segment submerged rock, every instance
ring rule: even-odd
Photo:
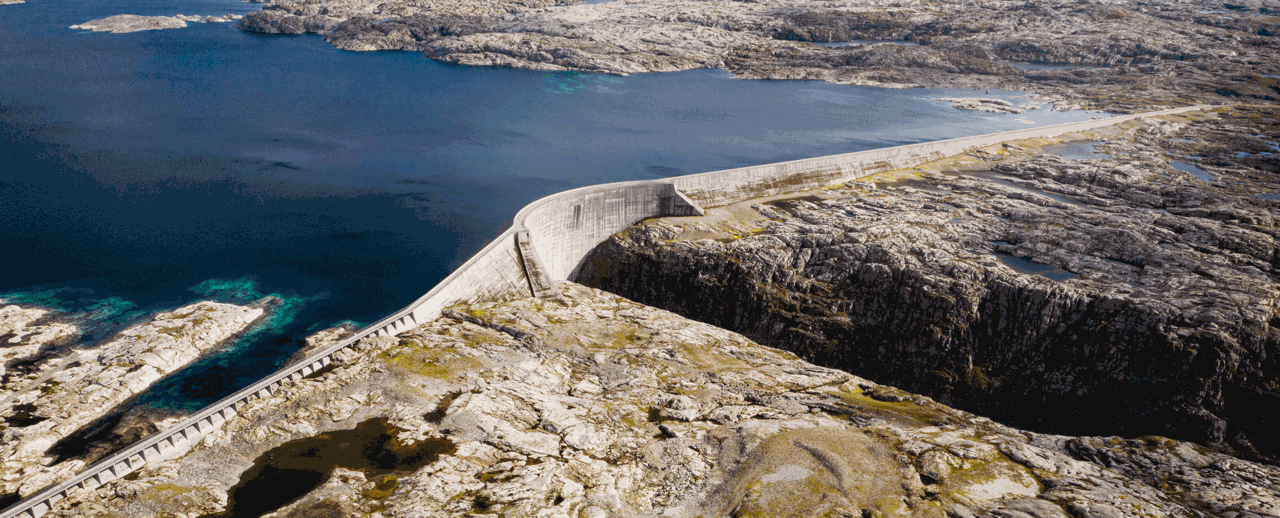
[[[563,283],[563,303],[531,299],[454,307],[444,317],[394,337],[365,338],[354,355],[329,372],[284,386],[269,398],[254,401],[184,457],[144,467],[133,480],[116,480],[100,491],[75,493],[55,507],[52,516],[103,516],[198,515],[226,510],[229,491],[246,471],[281,460],[273,454],[304,443],[290,441],[381,423],[397,433],[394,450],[364,449],[365,458],[442,442],[450,445],[420,467],[376,472],[326,468],[318,487],[289,495],[291,502],[268,516],[365,516],[439,517],[469,515],[596,517],[605,516],[1205,516],[1203,511],[1274,516],[1280,513],[1280,469],[1240,460],[1187,443],[1156,437],[1133,439],[1055,436],[1020,431],[851,374],[816,366],[733,333],[571,283]],[[349,461],[308,458],[310,464],[329,466]]]
[[[73,350],[69,354],[44,358],[33,368],[25,370],[23,376],[6,376],[0,401],[0,416],[5,420],[0,432],[0,466],[7,475],[0,479],[0,493],[31,494],[49,484],[68,477],[85,464],[76,460],[51,465],[50,447],[121,404],[165,375],[187,364],[204,352],[246,329],[265,313],[261,307],[247,307],[205,301],[155,315],[152,320],[126,329],[97,347]]]

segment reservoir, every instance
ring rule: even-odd
[[[505,228],[520,207],[542,196],[588,184],[678,175],[1085,119],[1094,114],[1038,110],[1019,115],[958,111],[938,97],[979,96],[1026,102],[1017,92],[982,93],[920,89],[891,90],[797,81],[742,81],[723,71],[700,70],[626,77],[454,66],[437,63],[416,52],[353,53],[336,50],[317,36],[269,36],[239,32],[229,24],[192,24],[183,29],[116,34],[71,30],[68,26],[116,14],[163,15],[244,14],[258,5],[227,1],[34,0],[0,8],[0,258],[0,301],[55,307],[86,326],[89,344],[151,313],[203,299],[248,303],[270,295],[278,299],[273,315],[237,343],[169,376],[141,397],[141,403],[172,409],[196,409],[282,366],[307,333],[345,321],[367,324],[413,301]]]

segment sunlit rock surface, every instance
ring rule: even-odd
[[[1081,434],[1164,435],[1229,449],[1253,458],[1280,459],[1280,446],[1273,434],[1280,408],[1280,285],[1277,281],[1280,157],[1271,150],[1280,139],[1280,109],[1254,106],[1136,122],[1070,138],[1083,142],[1029,141],[1006,143],[924,166],[782,200],[758,201],[713,210],[709,217],[652,219],[600,245],[579,279],[584,283],[743,333],[819,363],[920,392],[980,414],[1042,432]]]
[[[620,74],[720,67],[744,78],[816,80],[883,87],[1006,88],[1033,92],[1057,103],[1056,110],[1079,106],[1120,111],[1141,111],[1154,106],[1242,100],[1278,100],[1280,5],[1272,0],[1255,4],[1163,1],[1152,2],[996,1],[945,2],[840,0],[758,0],[754,1],[624,0],[587,4],[561,1],[465,0],[456,1],[308,0],[300,2],[273,0],[238,23],[240,30],[269,33],[319,33],[338,48],[361,51],[388,50],[420,51],[437,60],[467,65],[586,71]],[[840,47],[819,46],[830,42],[848,42]]]
[[[72,460],[50,466],[49,448],[146,388],[165,375],[187,364],[204,352],[246,329],[264,313],[264,309],[211,302],[199,302],[172,311],[155,315],[152,320],[126,329],[96,347],[72,350],[68,353],[44,356],[18,370],[6,372],[0,397],[0,466],[0,493],[28,495],[48,485],[66,479],[84,465],[83,461]],[[54,323],[21,330],[33,332],[20,338],[31,343],[31,336],[49,337],[37,347],[51,345],[74,330],[72,326]],[[9,310],[10,306],[0,311],[0,325],[8,326],[17,321],[40,317],[43,310]]]
[[[223,23],[239,19],[240,15],[208,16],[182,15],[171,16],[144,16],[121,14],[101,19],[93,20],[69,27],[73,29],[91,30],[95,32],[127,33],[151,30],[158,30],[184,28],[188,22]]]
[[[364,339],[355,355],[324,373],[287,385],[267,399],[257,400],[185,457],[143,468],[135,479],[115,481],[97,492],[74,494],[55,508],[54,516],[194,516],[223,510],[236,496],[227,494],[257,457],[286,443],[385,417],[397,431],[401,451],[420,440],[446,439],[452,450],[419,469],[372,477],[359,470],[337,469],[323,473],[316,486],[268,517],[363,516],[437,517],[471,515],[598,517],[609,516],[1098,516],[1191,516],[1280,514],[1280,470],[1164,438],[1121,439],[1043,435],[1013,429],[844,372],[816,367],[784,352],[754,344],[740,335],[570,283],[563,283],[564,303],[529,300],[451,308],[444,317],[398,336]]]

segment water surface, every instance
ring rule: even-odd
[[[1036,263],[1004,252],[995,252],[998,258],[1009,267],[1018,273],[1039,275],[1058,282],[1079,277],[1078,275],[1058,267]]]
[[[1109,159],[1111,155],[1097,150],[1096,147],[1101,142],[1085,141],[1074,141],[1046,146],[1042,149],[1046,153],[1053,154],[1068,160],[1093,159]]]

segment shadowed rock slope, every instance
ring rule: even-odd
[[[524,301],[454,307],[444,317],[394,337],[364,339],[351,358],[253,403],[184,457],[149,466],[96,492],[74,494],[55,508],[54,516],[196,516],[240,505],[249,486],[238,480],[250,467],[276,462],[281,470],[324,465],[311,489],[304,487],[270,517],[394,516],[399,517],[505,516],[510,517],[702,516],[959,517],[1274,516],[1280,513],[1280,470],[1160,437],[1133,439],[1053,436],[1020,431],[857,376],[809,364],[788,353],[758,345],[737,334],[575,284],[564,283],[562,302]],[[390,436],[370,447],[347,443],[318,448],[303,462],[287,464],[277,455],[304,438],[349,437],[372,423],[384,425]],[[354,455],[379,458],[446,442],[422,467],[384,470],[329,468]],[[315,470],[260,480],[278,491]]]
[[[1280,460],[1273,432],[1280,409],[1280,289],[1275,272],[1280,162],[1274,149],[1280,136],[1276,108],[1241,107],[1202,115],[1142,121],[1071,138],[1093,140],[1100,155],[1071,161],[1045,152],[1072,147],[1041,141],[1009,143],[925,166],[788,199],[720,208],[705,218],[673,218],[644,222],[602,244],[591,256],[578,281],[751,336],[762,343],[793,351],[816,363],[926,394],[949,404],[1037,431],[1076,434],[1164,435],[1234,450],[1257,459]]]

